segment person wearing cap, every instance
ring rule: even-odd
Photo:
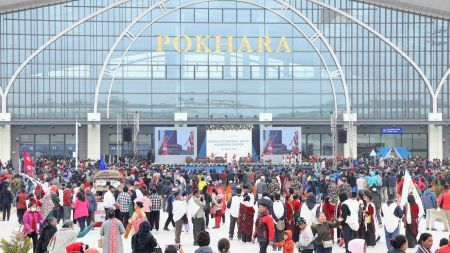
[[[395,236],[399,234],[399,225],[401,220],[403,216],[403,212],[402,208],[395,203],[395,198],[393,195],[389,195],[388,200],[385,204],[382,205],[381,212],[382,217],[385,228],[385,235],[387,247],[389,251],[393,250],[391,243],[390,245],[390,240],[394,238]]]
[[[166,212],[168,213],[168,217],[167,218],[163,229],[167,231],[169,231],[168,226],[170,222],[174,228],[175,226],[175,222],[173,218],[173,203],[175,200],[175,194],[178,193],[178,189],[174,187],[172,190],[171,194],[167,197],[167,203]]]
[[[259,253],[266,253],[268,245],[273,246],[273,243],[275,231],[273,220],[268,211],[269,204],[266,199],[261,199],[258,203],[258,215],[257,219],[255,223],[255,230],[253,234],[253,239],[252,241],[254,244],[257,238],[260,248]]]
[[[315,233],[316,235],[316,230],[309,225],[308,225],[306,220],[302,217],[300,217],[296,220],[296,224],[300,229],[299,238],[299,242],[298,246],[299,252],[304,253],[311,253],[313,252],[315,247],[313,241],[314,243]]]

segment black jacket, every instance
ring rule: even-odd
[[[47,248],[51,239],[57,231],[57,228],[54,227],[49,224],[47,224],[47,225],[41,232],[37,242],[36,249],[36,253],[43,253],[47,251]]]
[[[135,253],[153,253],[155,248],[158,246],[155,238],[151,235],[150,236],[148,239],[148,240],[138,242],[137,240],[136,233],[132,238],[132,252]]]

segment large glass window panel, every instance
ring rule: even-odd
[[[232,23],[236,22],[236,10],[231,9],[233,10],[224,9],[223,12],[223,21],[228,23]]]
[[[264,80],[256,81],[258,80],[253,80],[251,81],[238,81],[237,87],[238,91],[238,93],[264,93],[265,89],[265,82]]]
[[[40,157],[49,155],[49,134],[36,134],[35,139],[35,155],[36,157]]]
[[[229,93],[236,93],[236,81],[234,80],[210,80],[209,83],[209,93],[216,93],[220,94]]]
[[[266,92],[270,94],[271,93],[291,93],[292,89],[292,82],[290,81],[284,81],[268,80],[270,81],[266,81]]]
[[[158,94],[154,93],[153,95],[152,93],[152,107],[178,107],[180,102],[180,98],[178,94]]]
[[[411,134],[402,134],[402,147],[407,147],[410,151],[413,147],[413,135]]]
[[[264,108],[264,105],[265,101],[264,96],[258,95],[245,95],[239,94],[238,97],[238,108]]]
[[[51,143],[50,148],[51,154],[54,156],[64,156],[65,144],[64,146],[65,141],[64,138],[64,134],[52,134],[54,135],[50,135],[50,141]]]
[[[288,107],[292,108],[292,95],[290,94],[286,95],[278,94],[276,95],[266,95],[267,100],[266,101],[267,107],[269,108]]]
[[[153,80],[152,83],[152,92],[155,93],[179,93],[180,91],[180,81],[170,80]]]
[[[192,80],[187,81],[183,81],[181,85],[181,92],[184,93],[208,93],[208,81],[194,80]]]
[[[307,138],[307,144],[306,151],[307,155],[320,155],[321,142],[320,141],[320,134],[306,134]]]
[[[208,106],[208,95],[206,94],[202,95],[186,94],[182,94],[181,97],[181,107],[183,108],[187,107],[202,108],[207,108]]]
[[[221,108],[225,107],[226,108],[235,108],[236,106],[236,95],[217,95],[211,94],[209,97],[209,105],[210,107]]]
[[[382,134],[381,139],[382,137],[382,142],[383,142],[385,147],[390,147],[392,148],[397,147],[401,147],[401,134]]]
[[[331,134],[321,134],[322,148],[321,155],[326,156],[331,156],[333,155],[332,150],[332,138]]]

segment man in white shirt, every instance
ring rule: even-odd
[[[107,219],[106,214],[108,210],[115,210],[115,202],[116,202],[113,194],[114,190],[114,186],[109,186],[109,190],[105,192],[103,199],[103,201],[105,212],[105,220]]]
[[[228,203],[227,206],[229,210],[230,216],[229,238],[231,240],[233,239],[234,235],[235,226],[236,226],[239,216],[239,211],[240,205],[242,201],[241,193],[241,189],[237,187],[236,192],[236,193],[231,199]],[[237,237],[240,241],[241,235],[239,227],[239,226],[237,226],[238,230],[237,233]]]

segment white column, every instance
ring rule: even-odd
[[[4,164],[9,160],[11,159],[11,124],[10,126],[11,118],[11,114],[9,113],[0,113],[0,159]]]
[[[442,122],[442,113],[429,113],[428,118],[429,123],[428,128],[428,158],[429,160],[438,159],[443,159],[443,130],[442,125],[439,125],[440,122]]]
[[[357,114],[355,113],[344,113],[343,115],[344,127],[347,131],[347,143],[344,144],[344,157],[347,158],[357,158],[357,126],[353,125],[355,124],[357,120]]]
[[[100,159],[101,151],[101,134],[100,117],[100,113],[88,113],[87,137],[87,158],[90,159],[96,160]]]

